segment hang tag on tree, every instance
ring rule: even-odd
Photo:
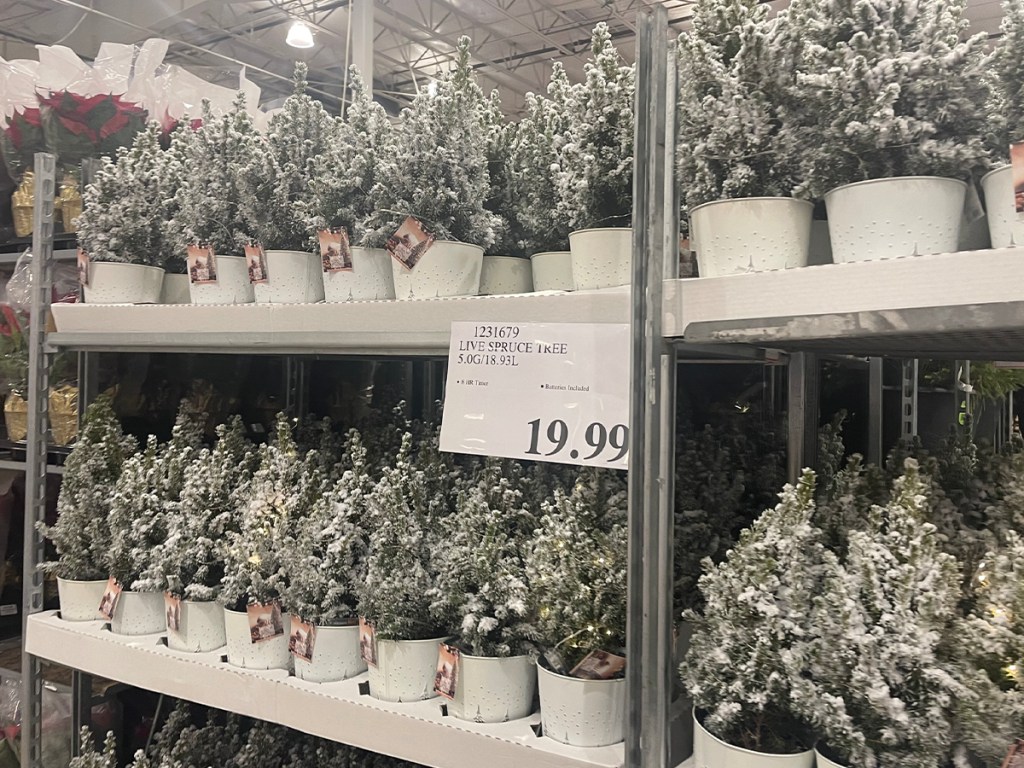
[[[560,652],[554,648],[543,650],[543,655],[544,659],[551,671],[564,676],[568,672],[564,658]]]
[[[266,257],[263,247],[258,243],[244,246],[245,259],[246,258],[249,280],[251,284],[266,284],[269,280],[269,274]]]
[[[377,648],[375,630],[374,625],[363,617],[359,617],[359,638],[360,656],[369,666],[377,668]]]
[[[170,631],[179,632],[181,621],[181,599],[168,592],[164,592],[164,597],[166,620],[167,627]]]
[[[577,678],[595,680],[605,680],[614,678],[620,675],[626,667],[626,658],[601,650],[595,650],[590,653],[573,668],[569,675]]]
[[[434,690],[438,695],[454,701],[458,685],[460,658],[460,651],[455,647],[445,643],[440,643],[438,661],[434,684]]]
[[[276,601],[265,604],[257,603],[248,605],[246,610],[250,629],[250,638],[252,645],[271,640],[285,633],[281,605]]]
[[[319,230],[318,235],[323,272],[329,273],[353,271],[353,265],[349,240],[347,231],[344,227],[331,229]]]
[[[216,284],[218,280],[216,259],[213,248],[199,244],[190,244],[186,250],[186,258],[187,270],[191,284],[199,285],[204,284]]]
[[[289,643],[289,651],[294,657],[302,659],[308,662],[312,662],[316,639],[316,626],[309,622],[303,622],[301,618],[292,613]]]
[[[407,270],[412,271],[433,245],[435,241],[435,236],[427,230],[419,220],[413,217],[408,217],[394,234],[388,240],[386,244],[387,251]]]
[[[110,621],[112,619],[123,588],[112,575],[109,578],[98,609],[99,614],[106,620]]]
[[[89,269],[90,259],[86,251],[82,248],[78,248],[76,254],[77,271],[79,284],[85,287],[89,287]]]
[[[1014,200],[1014,209],[1018,220],[1024,220],[1024,142],[1011,144],[1010,149],[1011,170]]]
[[[1007,754],[999,768],[1024,768],[1024,740],[1018,739],[1011,745]]]

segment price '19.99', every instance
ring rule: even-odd
[[[570,459],[580,459],[580,448],[569,445],[570,431],[566,422],[560,419],[554,419],[544,426],[541,419],[536,419],[529,422],[530,432],[530,445],[525,454],[555,457],[565,451]],[[611,456],[602,456],[607,462],[617,462],[627,454],[629,430],[627,426],[623,424],[608,426],[600,422],[593,422],[584,429],[584,441],[591,452],[581,458],[590,461],[606,452]],[[546,437],[547,443],[542,451],[541,445],[542,437]]]

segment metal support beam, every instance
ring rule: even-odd
[[[44,542],[36,524],[45,520],[46,505],[48,428],[48,355],[45,351],[45,327],[49,313],[53,255],[54,205],[56,182],[56,156],[39,152],[35,157],[35,184],[31,303],[29,323],[29,401],[26,467],[26,495],[24,516],[23,585],[23,613],[22,638],[27,635],[27,616],[43,610],[44,588],[42,574],[38,568],[44,557]],[[41,764],[42,725],[42,683],[39,660],[32,656],[22,653],[21,764],[24,768],[39,768]]]
[[[79,756],[81,749],[80,741],[78,737],[82,727],[91,726],[92,690],[92,676],[77,670],[72,670],[72,755]]]
[[[631,378],[627,643],[627,711],[625,761],[626,768],[668,768],[670,761],[670,706],[674,671],[672,657],[673,480],[674,474],[673,435],[676,362],[672,346],[664,341],[662,330],[662,289],[664,278],[675,276],[678,264],[678,227],[674,177],[674,128],[675,76],[670,70],[667,12],[661,6],[639,19],[635,113],[636,117],[634,175],[631,347]]]
[[[787,474],[789,482],[797,482],[802,469],[806,467],[814,468],[818,467],[818,436],[817,432],[818,418],[819,373],[817,356],[812,353],[799,352],[791,355],[789,362],[789,384]]]
[[[883,454],[883,427],[884,423],[883,412],[884,403],[883,374],[883,358],[877,357],[871,357],[869,363],[869,415],[867,457],[869,463],[876,465],[881,465]]]
[[[900,438],[904,440],[910,439],[918,434],[918,381],[919,361],[915,359],[904,359],[901,365],[901,414],[900,418],[901,428]]]
[[[352,50],[351,61],[358,69],[369,95],[372,96],[374,71],[374,6],[375,0],[352,0],[349,19]],[[344,98],[348,99],[348,94],[344,94]]]

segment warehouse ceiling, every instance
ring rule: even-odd
[[[32,45],[62,43],[86,58],[94,56],[103,41],[133,43],[156,36],[171,40],[168,60],[218,84],[236,86],[241,63],[247,65],[249,77],[263,87],[263,101],[272,105],[289,92],[290,63],[299,57],[309,63],[311,85],[329,106],[339,108],[349,49],[350,0],[0,0],[0,56],[7,58],[36,58]],[[634,55],[637,15],[660,0],[375,0],[374,49],[374,85],[378,98],[394,112],[409,101],[414,93],[449,66],[458,37],[465,34],[473,38],[474,64],[484,89],[498,88],[506,111],[513,116],[521,111],[526,92],[544,92],[553,61],[562,61],[573,79],[581,79],[591,30],[598,21],[607,22],[624,56],[631,61]],[[976,31],[997,34],[1001,12],[999,0],[970,0],[969,16]],[[284,42],[290,24],[298,18],[309,22],[317,44],[307,51],[290,47]],[[683,30],[692,11],[692,0],[662,0],[673,28]]]

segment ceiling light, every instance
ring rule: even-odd
[[[293,21],[286,38],[286,43],[292,47],[305,49],[314,47],[314,41],[312,33],[310,29],[304,21]]]

